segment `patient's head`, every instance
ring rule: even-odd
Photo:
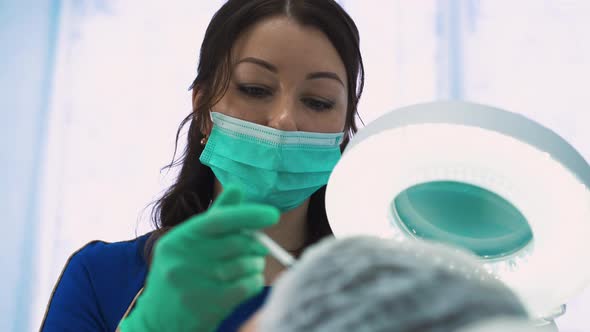
[[[255,330],[259,332],[332,331],[421,331],[426,332],[454,330],[482,320],[502,316],[526,318],[527,314],[519,299],[499,281],[482,269],[474,257],[446,246],[420,241],[405,241],[401,242],[370,237],[355,237],[344,239],[328,239],[308,250],[297,264],[277,281],[267,302],[257,317]]]

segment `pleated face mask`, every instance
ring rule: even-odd
[[[283,131],[231,117],[217,112],[211,112],[213,127],[205,148],[200,157],[201,163],[210,167],[217,178],[224,187],[230,184],[238,186],[244,191],[248,200],[254,202],[269,204],[283,211],[288,211],[300,205],[317,190],[326,184],[333,169],[341,156],[340,145],[344,133],[319,133],[296,131]]]

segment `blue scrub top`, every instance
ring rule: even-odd
[[[146,234],[134,240],[114,243],[107,243],[100,241],[91,242],[72,255],[68,261],[54,289],[40,330],[44,332],[62,331],[115,331],[118,324],[136,295],[143,286],[147,273],[147,263],[143,254],[146,241],[150,234]],[[237,307],[232,314],[223,321],[218,330],[222,332],[236,331],[249,317],[261,307],[269,293],[270,288],[266,287],[261,293]]]

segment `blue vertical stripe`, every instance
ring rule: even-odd
[[[456,100],[464,98],[463,91],[464,84],[463,79],[463,61],[462,26],[462,19],[461,6],[458,0],[450,0],[449,4],[448,15],[449,34],[448,37],[449,85],[449,98]]]
[[[40,91],[35,91],[39,96],[39,109],[34,117],[33,132],[33,149],[31,171],[31,179],[29,183],[28,196],[25,208],[25,217],[23,221],[24,236],[21,242],[21,256],[20,275],[16,289],[14,331],[24,331],[35,330],[39,327],[31,326],[38,323],[30,321],[32,310],[32,289],[34,281],[35,263],[34,255],[37,251],[37,232],[42,219],[39,214],[40,208],[39,204],[40,198],[42,166],[46,149],[49,119],[50,103],[55,64],[58,34],[59,20],[61,8],[61,0],[50,0],[49,10],[49,18],[46,26],[41,25],[37,27],[47,32],[47,49],[42,60],[43,70],[38,87]]]
[[[437,87],[437,94],[439,99],[446,99],[459,100],[464,98],[464,70],[463,55],[464,51],[463,44],[463,23],[462,2],[458,0],[437,0],[435,28],[437,43],[437,57],[436,61],[437,69],[436,77]]]

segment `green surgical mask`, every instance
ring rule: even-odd
[[[301,204],[316,191],[326,184],[333,169],[341,156],[340,145],[344,133],[317,133],[297,131],[283,131],[231,117],[217,112],[211,112],[213,127],[205,148],[200,157],[201,163],[210,167],[217,178],[224,187],[230,184],[238,186],[245,192],[247,200],[272,205],[283,211],[291,210]]]

